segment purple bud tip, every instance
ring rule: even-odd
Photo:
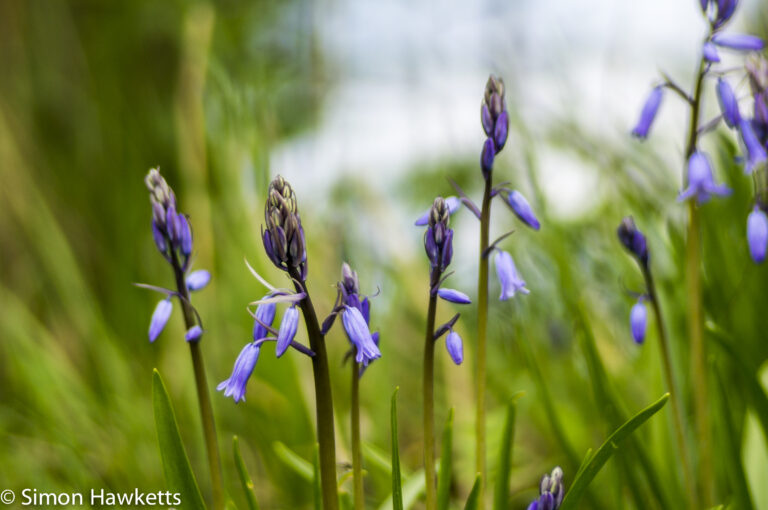
[[[732,128],[736,127],[740,122],[741,118],[737,100],[733,91],[729,83],[721,78],[719,78],[716,89],[717,91],[717,97],[723,117],[727,125]]]
[[[470,304],[471,302],[470,298],[466,294],[454,289],[442,288],[437,291],[438,296],[447,301],[459,304]]]
[[[530,205],[523,195],[518,190],[514,190],[508,195],[507,202],[517,217],[527,225],[533,229],[538,231],[540,227],[540,224],[533,211]]]
[[[633,339],[638,344],[642,344],[644,341],[647,322],[647,309],[641,298],[632,308],[630,314],[630,327]]]
[[[764,41],[759,37],[747,34],[719,33],[712,36],[712,42],[719,46],[739,51],[761,51],[765,46]]]
[[[484,143],[481,155],[481,168],[484,176],[488,176],[492,170],[494,160],[496,152],[493,139],[489,137]]]
[[[202,329],[199,325],[195,325],[188,330],[185,335],[185,340],[188,342],[198,342],[201,337],[203,333]]]
[[[514,297],[517,292],[528,294],[529,290],[525,287],[526,283],[518,274],[517,269],[511,256],[508,252],[499,250],[496,255],[495,262],[497,276],[501,285],[501,294],[499,298],[501,301]]]
[[[765,260],[766,254],[766,248],[768,244],[768,218],[763,210],[760,209],[756,204],[754,208],[749,215],[747,221],[747,239],[751,257],[757,263],[761,263]]]
[[[157,304],[151,318],[149,329],[149,341],[153,343],[163,330],[171,314],[173,306],[170,298],[161,301]]]
[[[276,356],[279,358],[285,353],[293,340],[296,334],[298,326],[299,313],[295,306],[291,306],[284,313],[278,333],[276,349]]]
[[[707,61],[715,63],[720,62],[720,58],[718,53],[717,48],[711,41],[709,41],[703,44],[703,53],[704,57]]]
[[[186,279],[186,283],[189,291],[195,291],[200,290],[206,287],[210,281],[212,275],[206,270],[198,270],[189,274]]]
[[[461,338],[459,334],[452,330],[448,334],[446,338],[446,348],[451,358],[456,365],[460,365],[463,360],[463,343]]]
[[[638,122],[632,131],[632,135],[640,139],[646,139],[649,133],[651,127],[660,107],[663,97],[663,86],[657,86],[650,93],[644,105]]]
[[[242,350],[236,359],[232,373],[230,378],[220,383],[217,387],[217,391],[224,391],[224,396],[233,398],[235,402],[244,401],[247,382],[253,371],[259,356],[260,348],[260,344],[248,343]]]

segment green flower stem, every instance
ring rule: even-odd
[[[687,315],[690,339],[691,368],[694,392],[694,403],[696,427],[696,443],[698,447],[699,487],[691,491],[695,495],[699,490],[703,496],[703,505],[709,507],[713,504],[711,491],[713,487],[711,445],[710,441],[708,399],[706,368],[706,356],[703,335],[702,291],[700,267],[701,263],[701,246],[699,214],[695,200],[689,200],[689,220],[687,230],[686,263],[687,305]],[[701,56],[691,107],[688,138],[685,155],[687,161],[696,150],[698,138],[698,126],[704,78],[707,64]]]
[[[424,350],[423,369],[423,417],[424,439],[424,464],[426,496],[426,510],[435,510],[437,506],[437,494],[435,460],[434,406],[434,344],[435,320],[437,304],[437,295],[431,292],[439,280],[439,274],[436,273],[431,280]]]
[[[351,418],[352,452],[353,479],[354,497],[354,506],[355,510],[364,510],[364,492],[362,466],[360,431],[359,398],[360,364],[353,360],[351,364]]]
[[[486,345],[488,306],[488,276],[489,266],[488,257],[486,252],[489,245],[489,231],[491,198],[492,177],[490,174],[485,180],[485,185],[481,211],[480,226],[480,252],[478,284],[477,355],[476,406],[476,472],[480,475],[479,482],[478,508],[485,509],[484,493],[486,474],[486,413],[485,409],[486,393],[486,367],[487,349]]]
[[[320,473],[322,492],[323,510],[338,510],[338,504],[333,403],[325,341],[305,282],[296,268],[290,268],[289,274],[293,280],[297,291],[306,293],[306,297],[299,302],[305,321],[310,347],[315,354],[312,360],[316,405],[317,432],[319,447]]]
[[[673,419],[685,483],[685,487],[694,487],[695,479],[691,470],[690,458],[684,431],[683,415],[680,400],[680,393],[673,372],[670,349],[665,326],[653,278],[649,268],[643,268],[647,291],[656,320],[656,324],[662,355],[664,373],[672,407]],[[698,498],[695,490],[684,491],[690,495],[690,503],[692,508],[699,508]]]
[[[220,455],[214,417],[202,355],[199,342],[188,342],[191,355],[198,399],[210,472],[214,510],[224,510],[225,501]],[[185,281],[184,274],[175,251],[171,250],[175,278],[178,292],[181,297],[180,302],[187,331],[196,324],[194,314],[190,303],[188,290]]]

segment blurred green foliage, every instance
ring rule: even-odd
[[[142,179],[149,166],[160,165],[196,229],[197,267],[213,271],[212,286],[193,297],[208,330],[203,344],[210,385],[226,378],[252,327],[244,305],[265,293],[243,265],[243,256],[274,283],[284,284],[264,257],[258,236],[265,185],[277,170],[269,167],[269,151],[280,141],[314,127],[324,93],[332,84],[313,34],[317,5],[311,1],[103,2],[82,0],[67,2],[23,1],[0,3],[0,56],[5,72],[0,84],[0,345],[0,487],[72,492],[91,488],[161,490],[164,482],[152,415],[151,384],[153,366],[163,373],[185,444],[204,495],[209,493],[190,363],[178,316],[153,346],[145,335],[156,296],[130,286],[135,280],[169,286],[173,277],[153,245],[149,228],[150,212]],[[615,238],[615,227],[629,213],[646,233],[687,412],[692,409],[683,279],[684,209],[674,202],[682,165],[632,141],[609,142],[567,119],[540,140],[519,120],[495,173],[527,190],[544,228],[538,233],[522,230],[499,204],[494,212],[496,234],[519,228],[506,242],[533,293],[509,302],[491,301],[489,464],[495,470],[508,402],[519,391],[526,393],[517,402],[510,488],[515,509],[534,498],[539,476],[562,464],[567,488],[588,448],[596,449],[619,422],[664,394],[658,343],[652,328],[643,347],[633,345],[628,331],[629,289],[640,290],[641,276]],[[368,505],[377,506],[391,494],[389,455],[389,396],[398,385],[400,455],[405,483],[421,476],[419,373],[428,276],[419,231],[405,221],[395,232],[398,251],[389,252],[375,236],[395,206],[414,218],[436,193],[450,194],[449,175],[477,197],[480,181],[474,158],[415,168],[386,190],[370,187],[363,176],[335,181],[325,209],[298,194],[310,252],[310,286],[318,310],[330,311],[341,260],[350,260],[370,294],[382,287],[373,307],[372,325],[381,331],[383,357],[368,370],[360,386]],[[764,318],[768,273],[749,259],[743,233],[752,198],[751,184],[734,162],[737,146],[725,133],[710,144],[718,171],[735,194],[703,206],[705,304],[718,502],[742,504],[744,469],[755,508],[765,508],[767,414],[764,388],[758,380],[768,354]],[[239,507],[246,507],[229,443],[236,433],[261,508],[310,508],[313,502],[311,485],[280,459],[277,440],[308,461],[314,454],[313,404],[308,361],[293,355],[277,362],[265,347],[243,405],[213,394],[228,490]],[[461,368],[438,355],[436,422],[441,424],[455,407],[452,494],[464,502],[473,484],[472,355],[473,309],[467,308],[461,329],[467,355]],[[574,218],[557,217],[542,190],[538,159],[544,150],[557,151],[599,173],[592,205]],[[605,507],[635,508],[654,488],[631,450],[621,451],[596,478],[596,499]],[[678,503],[682,497],[668,406],[633,436],[648,458],[665,499]],[[340,473],[349,469],[348,378],[343,370],[333,371]],[[457,287],[474,289],[475,262],[457,250]],[[474,247],[478,232],[465,211],[456,221],[457,242]],[[332,369],[339,368],[348,343],[337,329],[329,337]],[[610,388],[596,387],[595,369],[602,369]],[[602,367],[590,366],[589,347],[594,345]],[[441,305],[445,318],[454,311]]]

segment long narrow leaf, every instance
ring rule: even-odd
[[[240,451],[239,440],[237,436],[233,436],[233,455],[239,479],[240,480],[249,510],[257,510],[259,509],[254,490],[254,485],[250,477]]]
[[[279,441],[275,441],[273,444],[273,449],[278,458],[288,467],[305,480],[311,483],[315,478],[312,464],[300,456],[289,448],[283,443]]]
[[[423,468],[411,474],[402,485],[402,509],[409,510],[419,502],[419,498],[425,493],[425,478]],[[395,504],[392,495],[379,506],[377,510],[389,510],[393,508]],[[439,468],[439,462],[437,467]]]
[[[499,457],[499,464],[496,479],[493,510],[505,510],[508,508],[509,486],[509,481],[515,425],[516,411],[516,402],[513,401],[508,404],[505,426],[504,426]]]
[[[477,510],[478,506],[482,479],[480,474],[478,474],[468,497],[465,505],[464,510]]]
[[[182,507],[186,509],[204,510],[206,508],[181,439],[178,427],[169,396],[159,372],[155,369],[153,373],[153,404],[155,421],[163,467],[168,490],[181,495]]]
[[[657,401],[641,411],[613,432],[590,459],[587,465],[582,469],[565,496],[560,510],[568,510],[575,508],[582,496],[593,479],[618,447],[618,444],[663,407],[669,398],[669,393],[666,393]]]
[[[391,404],[391,439],[392,461],[392,510],[403,510],[403,493],[400,466],[397,425],[397,419],[396,398],[399,388],[396,388],[392,395]]]
[[[452,476],[452,448],[453,426],[453,418],[454,412],[451,408],[444,430],[442,440],[442,451],[440,461],[440,468],[437,491],[437,510],[447,510],[449,504],[451,480]]]

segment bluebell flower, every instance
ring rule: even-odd
[[[448,209],[448,214],[453,215],[461,206],[461,201],[458,197],[454,196],[449,196],[444,199],[446,205]],[[424,226],[428,224],[431,211],[431,206],[416,220],[414,224],[417,226]]]
[[[453,230],[448,227],[450,214],[448,206],[445,200],[437,196],[430,211],[429,225],[425,234],[425,250],[430,261],[431,268],[433,272],[442,273],[451,262],[453,251],[452,244],[453,234]]]
[[[509,119],[504,98],[505,91],[503,81],[499,78],[491,75],[487,81],[481,109],[481,121],[486,137],[481,154],[481,167],[484,178],[488,179],[492,170],[494,158],[503,148],[508,137]]]
[[[185,215],[179,213],[178,217],[179,237],[179,243],[182,254],[188,257],[192,252],[192,235],[189,223]]]
[[[295,306],[290,306],[284,313],[278,332],[276,351],[276,355],[278,358],[283,355],[291,344],[297,332],[299,319],[299,313]]]
[[[563,481],[563,471],[559,466],[554,468],[551,474],[545,474],[542,478],[539,487],[540,496],[528,506],[528,510],[557,510],[562,503],[565,493]]]
[[[267,337],[269,333],[268,327],[272,327],[276,312],[276,303],[272,302],[258,304],[254,315],[253,336],[253,340],[256,341]],[[263,299],[269,298],[271,294],[267,294]]]
[[[451,329],[448,334],[446,338],[446,348],[451,358],[456,365],[460,365],[463,360],[463,343],[460,335]]]
[[[495,145],[493,139],[489,137],[484,143],[481,153],[480,164],[481,162],[481,168],[484,176],[488,176],[492,170],[493,165],[495,157],[496,151]]]
[[[189,274],[186,278],[186,284],[189,291],[196,291],[205,288],[208,284],[211,278],[211,274],[206,270],[197,270]]]
[[[232,397],[236,403],[245,400],[246,387],[248,380],[251,375],[258,360],[260,349],[260,344],[255,343],[249,343],[242,349],[235,362],[231,377],[217,385],[217,391],[224,391],[224,397]]]
[[[168,298],[160,301],[156,306],[151,318],[149,329],[149,341],[153,343],[163,330],[171,314],[173,306],[169,296]]]
[[[647,310],[642,297],[633,305],[630,314],[630,329],[634,340],[637,344],[641,344],[644,342],[647,324]]]
[[[703,46],[703,56],[707,61],[715,63],[720,62],[720,58],[717,49],[716,45],[710,41],[707,41]]]
[[[295,193],[289,183],[282,176],[278,176],[270,183],[268,199],[265,205],[265,221],[266,225],[262,233],[262,239],[266,253],[275,266],[287,272],[296,270],[302,279],[306,279],[306,247],[304,233],[298,211]]]
[[[757,263],[761,263],[765,260],[766,254],[766,250],[768,243],[768,218],[763,210],[756,204],[753,210],[749,215],[747,221],[747,239],[751,257]]]
[[[646,139],[660,107],[663,97],[664,88],[661,85],[654,88],[649,95],[644,105],[639,119],[631,134],[640,139]]]
[[[507,111],[502,111],[496,120],[493,136],[493,140],[496,152],[497,153],[502,150],[507,140],[509,123],[508,115]]]
[[[199,325],[195,325],[188,329],[188,330],[185,334],[185,340],[188,342],[198,342],[201,337],[203,333],[202,329]]]
[[[168,246],[165,238],[162,232],[155,221],[153,220],[151,224],[152,230],[153,238],[155,242],[156,246],[161,254],[165,254],[167,250]]]
[[[617,230],[618,237],[624,246],[630,253],[634,255],[643,266],[647,265],[649,256],[646,239],[644,235],[636,226],[632,217],[628,216],[623,219]]]
[[[695,197],[700,204],[708,201],[711,195],[718,195],[722,196],[730,194],[731,190],[725,186],[716,184],[713,177],[712,170],[708,157],[700,151],[696,151],[690,156],[688,164],[688,187],[679,194],[678,201],[683,201]]]
[[[768,158],[765,147],[761,143],[753,129],[752,123],[747,119],[742,119],[739,124],[741,136],[747,153],[745,168],[745,172],[748,174],[752,172],[756,166],[763,162]]]
[[[437,292],[438,296],[447,301],[459,304],[470,304],[471,302],[470,298],[465,294],[457,290],[453,289],[444,288],[440,288]]]
[[[721,33],[717,33],[712,38],[712,42],[721,47],[727,48],[739,51],[761,51],[765,46],[764,41],[759,37],[747,34]]]
[[[715,29],[719,28],[729,21],[735,11],[738,1],[738,0],[716,0],[711,0],[712,5],[716,3],[717,9],[717,13],[713,22],[713,25]]]
[[[356,362],[366,366],[373,360],[381,357],[381,353],[372,336],[365,320],[359,309],[348,306],[345,306],[342,313],[342,322],[348,338],[351,343],[356,347],[357,352],[355,358]]]
[[[719,77],[716,89],[717,89],[717,97],[723,117],[727,125],[732,128],[736,127],[739,123],[741,119],[738,102],[732,89],[728,82]]]
[[[496,272],[501,286],[500,300],[506,300],[515,296],[516,292],[524,294],[531,292],[525,287],[526,283],[520,276],[515,265],[511,255],[507,251],[498,250],[495,259]]]
[[[539,230],[540,224],[533,211],[530,205],[523,195],[518,190],[512,190],[507,197],[507,203],[518,218],[528,226],[535,230]]]

